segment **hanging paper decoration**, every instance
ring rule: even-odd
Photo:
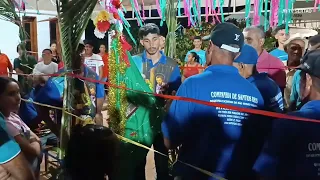
[[[100,32],[97,28],[94,30],[94,34],[97,38],[102,39],[105,37],[106,32]]]
[[[20,11],[25,11],[25,7],[26,9],[25,4],[24,0],[13,0],[14,3],[16,8]]]
[[[122,5],[120,0],[112,0],[111,3],[112,4],[114,8],[119,9],[120,9]]]
[[[254,27],[255,26],[259,25],[260,21],[259,12],[259,0],[254,0],[254,8],[253,23]]]
[[[109,54],[109,59],[108,64],[110,68],[108,78],[110,83],[124,88],[120,89],[115,87],[109,87],[108,100],[108,110],[110,117],[110,127],[117,133],[123,136],[125,131],[126,124],[127,118],[126,114],[128,105],[126,98],[126,86],[123,78],[126,72],[126,70],[130,65],[127,54],[127,51],[130,51],[132,47],[128,44],[122,35],[118,31],[112,38],[111,48]]]
[[[116,19],[112,16],[114,15],[104,10],[102,11],[101,11],[97,14],[93,14],[92,17],[93,22],[96,28],[95,29],[94,33],[97,38],[103,39],[105,37],[105,33],[110,29],[111,25],[116,23]]]

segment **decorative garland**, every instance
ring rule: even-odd
[[[108,63],[109,67],[110,67],[108,79],[111,84],[116,84],[117,86],[126,87],[124,80],[124,76],[126,72],[127,67],[130,65],[128,59],[126,52],[131,49],[131,47],[120,34],[116,34],[112,40]],[[114,87],[109,87],[108,98],[108,112],[110,115],[110,126],[117,134],[124,135],[126,124],[127,119],[126,115],[128,104],[126,94],[126,89],[121,89]]]

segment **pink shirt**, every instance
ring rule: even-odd
[[[8,132],[9,135],[13,137],[18,136],[16,135],[21,135],[28,139],[30,138],[30,129],[21,119],[17,114],[13,113],[11,113],[9,117],[6,118],[6,124]]]
[[[258,72],[264,72],[268,73],[269,77],[275,81],[278,85],[282,89],[286,87],[286,78],[285,67],[282,61],[279,59],[271,55],[265,50],[263,50],[263,51],[259,57],[257,64],[257,68]]]

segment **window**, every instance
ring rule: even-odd
[[[25,29],[27,35],[26,40],[26,49],[28,52],[28,54],[33,55],[36,59],[38,58],[37,51],[38,53],[37,29],[37,24],[36,17],[23,16],[23,25]]]

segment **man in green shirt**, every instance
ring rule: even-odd
[[[27,55],[26,61],[21,59],[22,54],[22,50],[20,49],[20,45],[17,46],[17,51],[19,55],[19,57],[14,59],[14,71],[15,69],[16,73],[27,74],[31,74],[33,70],[34,67],[37,63],[36,59],[33,56]],[[27,94],[30,90],[31,86],[30,84],[32,83],[28,83],[28,79],[24,76],[22,75],[18,75],[18,80],[20,84],[20,88],[23,90],[21,91]]]

